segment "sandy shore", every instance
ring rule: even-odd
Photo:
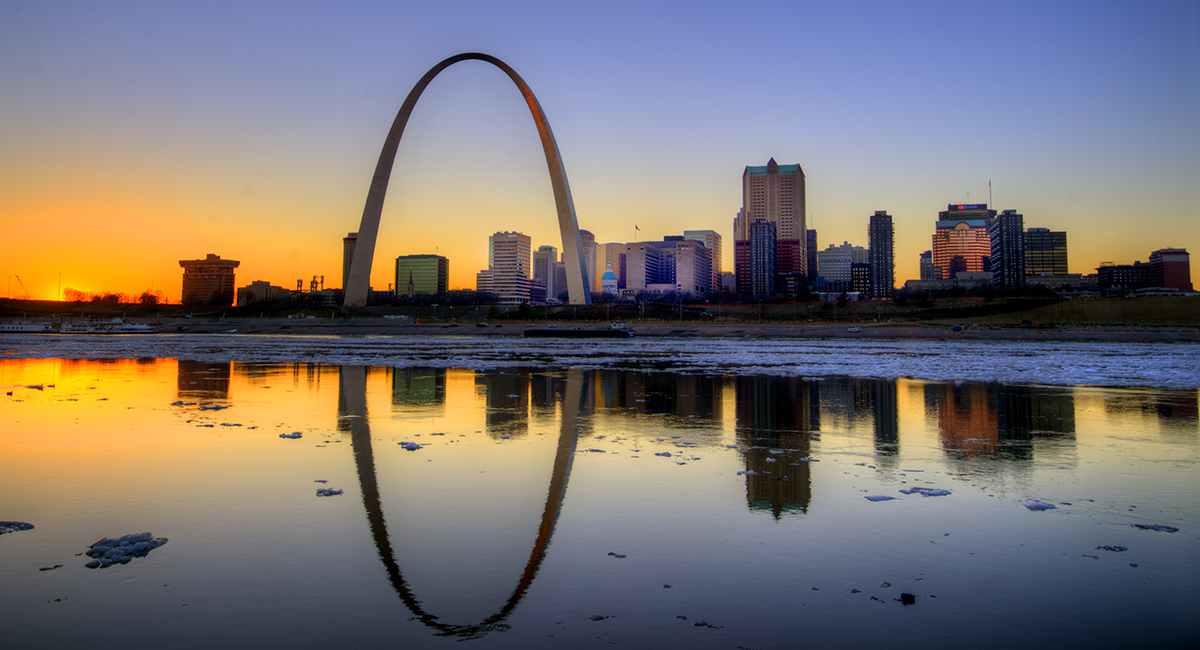
[[[854,326],[827,324],[792,325],[786,324],[666,323],[635,323],[629,323],[639,337],[866,338],[1003,340],[1047,340],[1125,342],[1200,342],[1200,331],[1184,329],[1116,328],[1082,328],[1076,329],[1042,328],[967,327],[957,332],[946,326],[919,324],[865,324]],[[186,323],[188,333],[213,333],[234,330],[239,334],[323,336],[355,335],[520,336],[528,324],[507,323],[479,328],[473,324],[462,324],[457,327],[445,327],[443,323],[416,324],[376,319],[298,321],[273,319],[230,320],[216,321]],[[558,323],[560,328],[600,329],[603,325],[591,323],[582,324]],[[163,331],[175,331],[175,327],[166,327]],[[861,331],[851,332],[851,326]]]

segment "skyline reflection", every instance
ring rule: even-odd
[[[159,636],[200,615],[204,630],[216,630],[232,611],[263,622],[255,639],[282,632],[290,644],[351,642],[358,647],[417,644],[433,635],[457,640],[487,635],[491,645],[526,648],[550,636],[573,648],[611,629],[627,644],[684,629],[725,641],[695,620],[723,626],[756,647],[785,647],[795,639],[795,607],[813,613],[819,646],[835,644],[879,607],[896,607],[899,592],[917,594],[919,611],[947,607],[944,627],[957,644],[985,625],[991,638],[1014,639],[1009,620],[1049,613],[1038,634],[1049,643],[1136,637],[1130,625],[1179,630],[1194,589],[1176,579],[1194,568],[1195,468],[1200,459],[1199,392],[876,379],[682,375],[650,372],[516,368],[504,372],[310,364],[185,363],[173,360],[0,360],[0,378],[8,384],[0,446],[9,462],[3,476],[5,517],[37,526],[3,538],[4,601],[20,640],[65,627],[103,629],[103,603],[148,597],[147,587],[166,585],[145,625]],[[88,573],[75,556],[88,540],[144,530],[173,540],[153,555],[100,574]],[[749,584],[781,605],[763,618],[762,599],[727,597]],[[68,611],[40,598],[50,588],[85,606]],[[345,627],[314,633],[322,617],[356,621],[348,642]],[[947,496],[928,500],[908,488],[945,488]],[[885,641],[892,623],[870,628],[872,645]],[[339,498],[317,498],[316,488],[345,490]],[[1051,512],[1030,512],[1031,499],[1053,504]],[[191,647],[222,645],[211,637],[196,637]],[[1105,606],[1122,593],[1119,609]]]

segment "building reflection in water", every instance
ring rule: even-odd
[[[392,395],[391,404],[400,407],[419,407],[423,409],[433,409],[430,414],[441,414],[444,410],[446,399],[446,381],[447,371],[443,368],[400,368],[390,369],[391,375]]]
[[[493,614],[480,621],[463,624],[442,623],[436,613],[424,611],[420,598],[414,594],[405,580],[387,530],[376,472],[366,398],[367,368],[359,366],[341,367],[339,382],[339,428],[351,432],[356,467],[363,503],[373,539],[389,580],[400,599],[419,621],[445,635],[473,637],[494,627],[508,617],[524,597],[544,558],[562,506],[578,437],[578,427],[587,387],[587,375],[579,370],[566,371],[564,379],[550,382],[556,395],[561,384],[562,403],[559,437],[546,500],[527,564],[517,576],[512,593]],[[493,384],[484,383],[485,389],[529,385],[527,373],[494,373],[500,379]],[[515,421],[510,417],[502,422],[509,423]]]
[[[1073,393],[1068,389],[987,383],[965,383],[945,382],[925,384],[924,391],[927,419],[933,419],[935,415],[941,443],[946,452],[962,457],[1000,455],[1017,459],[1032,459],[1035,440],[1061,438],[1073,439],[1075,432],[1075,407]]]
[[[1103,401],[1106,415],[1123,417],[1136,416],[1146,419],[1157,419],[1163,431],[1195,433],[1200,425],[1200,391],[1192,389],[1127,389],[1105,391]]]
[[[810,433],[814,431],[811,405],[817,390],[816,383],[793,377],[739,377],[734,380],[737,436],[744,449],[747,486],[747,503],[752,510],[770,511],[777,520],[784,514],[802,514],[807,512],[812,496],[809,455]]]
[[[178,399],[186,401],[211,402],[228,401],[231,375],[231,362],[205,362],[180,360],[178,364],[177,377],[177,391]]]
[[[521,436],[528,433],[528,426],[530,395],[530,372],[526,369],[517,368],[493,371],[477,374],[475,380],[476,390],[486,397],[485,428],[491,436]]]

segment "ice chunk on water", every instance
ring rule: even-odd
[[[34,528],[34,525],[27,523],[11,521],[0,521],[0,535],[21,531],[30,530]]]
[[[1054,504],[1034,500],[1024,504],[1024,506],[1031,511],[1043,511],[1057,508]]]
[[[892,500],[896,500],[896,497],[881,495],[871,495],[863,497],[869,501],[875,502]]]
[[[302,438],[302,432],[293,432],[291,433],[278,434],[280,438],[291,439],[297,439]]]
[[[418,443],[410,442],[400,442],[399,445],[403,448],[408,451],[415,451],[421,449],[423,445]]]
[[[167,543],[169,538],[157,538],[147,531],[143,533],[133,534],[114,539],[105,537],[94,542],[84,554],[93,559],[84,565],[88,568],[106,568],[116,564],[126,564],[136,558],[148,556],[149,552]]]
[[[337,496],[343,494],[344,491],[341,489],[329,488],[318,488],[316,491],[316,496],[321,497]]]
[[[656,456],[669,457],[672,455],[671,452],[656,452],[654,455]]]
[[[755,471],[751,470],[741,470],[737,472],[737,475],[742,475],[751,476],[759,474]]]
[[[1165,525],[1153,524],[1132,524],[1133,527],[1144,530],[1151,530],[1172,533],[1178,532],[1179,529],[1175,527]]]
[[[912,488],[898,490],[902,493],[907,494],[919,494],[924,497],[945,496],[952,494],[949,490],[935,488],[917,487],[912,487]]]

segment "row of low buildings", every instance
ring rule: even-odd
[[[581,230],[584,272],[592,293],[631,297],[643,292],[688,294],[700,298],[721,290],[722,275],[720,265],[720,235],[713,230],[685,231],[683,235],[669,236],[660,241],[618,242],[598,244],[590,231]],[[503,231],[489,236],[489,267],[476,275],[476,291],[496,294],[502,304],[557,302],[562,300],[567,290],[566,263],[560,261],[557,247],[544,245],[533,251],[531,238],[523,233]]]

